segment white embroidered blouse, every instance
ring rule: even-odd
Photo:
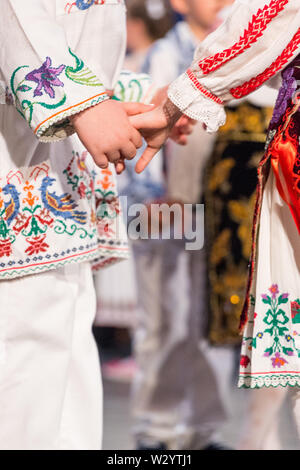
[[[1,5],[0,30],[0,39],[1,49],[0,64],[2,80],[9,88],[18,111],[28,122],[32,130],[40,140],[45,141],[61,138],[73,133],[65,119],[69,116],[109,98],[105,89],[112,89],[119,76],[124,57],[126,44],[125,37],[125,6],[123,0],[79,0],[71,2],[64,0],[28,0],[25,5],[24,0],[5,0]]]
[[[0,94],[0,279],[9,279],[60,267],[67,263],[90,262],[97,268],[127,255],[127,238],[117,198],[116,180],[113,166],[106,170],[100,170],[79,140],[67,117],[109,98],[106,90],[114,89],[115,98],[125,101],[145,101],[150,85],[149,79],[144,75],[120,73],[123,62],[126,44],[126,16],[124,0],[1,0],[0,22]]]
[[[169,86],[169,98],[187,115],[206,124],[208,131],[217,131],[220,126],[224,124],[226,119],[224,105],[234,98],[241,98],[253,92],[277,75],[284,68],[300,53],[300,0],[237,0],[227,21],[204,41],[197,50],[191,67]]]

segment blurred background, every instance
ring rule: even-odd
[[[126,171],[119,179],[119,193],[128,197],[128,204],[143,203],[148,209],[151,226],[151,204],[205,204],[205,247],[199,251],[186,251],[184,239],[163,239],[163,226],[156,240],[130,240],[131,254],[129,260],[104,269],[95,277],[98,299],[98,308],[94,331],[99,349],[104,385],[104,450],[151,449],[297,449],[298,438],[292,416],[288,389],[238,390],[237,385],[241,339],[238,328],[247,282],[247,269],[251,245],[250,233],[255,199],[256,169],[264,150],[265,134],[276,96],[271,90],[265,90],[227,108],[228,121],[217,135],[207,135],[198,123],[188,143],[184,148],[169,141],[142,176],[135,175],[133,163],[128,165]],[[165,87],[190,66],[195,49],[230,13],[232,0],[127,0],[128,20],[128,35],[126,69],[149,74],[155,86]]]

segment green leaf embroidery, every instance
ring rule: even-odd
[[[287,303],[289,299],[287,297],[283,297],[284,294],[282,294],[278,299],[278,304],[285,304]]]
[[[17,93],[18,91],[22,92],[26,92],[31,90],[33,88],[31,87],[26,85],[22,85],[17,88]]]
[[[96,87],[100,87],[104,85],[99,81],[97,76],[86,66],[85,66],[84,62],[80,59],[69,49],[69,52],[72,56],[75,59],[76,63],[75,67],[67,66],[65,70],[66,77],[74,82],[81,85]]]
[[[271,298],[268,296],[262,298],[263,303],[271,305]]]

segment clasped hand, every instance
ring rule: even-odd
[[[182,145],[186,143],[188,134],[192,132],[193,123],[179,112],[178,108],[166,108],[167,101],[157,107],[140,103],[122,103],[112,100],[108,100],[76,115],[72,119],[72,123],[80,139],[85,147],[92,156],[96,164],[101,168],[107,168],[109,163],[115,164],[117,172],[121,173],[125,167],[125,160],[132,160],[136,155],[138,150],[143,144],[142,136],[146,141],[148,145],[142,156],[137,163],[136,168],[137,173],[142,172],[169,137]]]

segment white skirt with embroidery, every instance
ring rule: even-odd
[[[288,206],[281,198],[276,187],[275,176],[271,170],[264,192],[258,242],[258,256],[256,282],[256,297],[252,299],[252,308],[244,333],[242,349],[239,383],[239,387],[253,388],[287,386],[300,386],[300,240],[300,236]]]

